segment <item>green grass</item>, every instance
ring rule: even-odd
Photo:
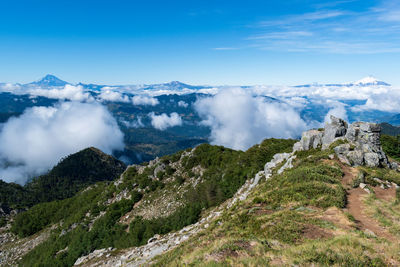
[[[371,239],[359,234],[353,227],[355,218],[341,209],[346,207],[346,192],[341,184],[343,173],[337,164],[324,162],[333,151],[328,149],[296,152],[297,159],[293,162],[295,167],[279,175],[275,174],[266,182],[262,182],[245,201],[238,203],[224,212],[220,218],[210,224],[208,229],[171,251],[155,258],[155,266],[256,266],[260,265],[297,266],[388,266],[392,259],[396,262],[400,260],[398,253],[399,249],[397,245],[383,242],[376,238]],[[381,209],[376,216],[379,221],[387,225],[392,232],[396,229],[387,221],[399,217],[398,202],[390,203],[385,206],[376,206],[376,197],[373,203],[367,204],[372,210]],[[365,181],[370,181],[377,173],[386,178],[390,176],[393,181],[397,181],[397,174],[387,169],[362,169],[365,173]],[[237,245],[236,240],[243,240],[252,245],[245,249]],[[319,231],[321,236],[313,237],[314,231]],[[328,213],[333,217],[326,218]],[[311,236],[305,234],[311,232]]]
[[[297,206],[303,206],[307,205],[325,208],[332,206],[341,208],[345,206],[346,202],[346,193],[341,185],[340,181],[343,174],[342,171],[336,168],[322,164],[310,165],[302,165],[289,170],[280,175],[275,176],[263,185],[262,193],[256,195],[257,202],[261,202],[275,209],[285,204],[293,203]]]
[[[28,253],[21,261],[21,266],[71,266],[77,258],[94,250],[107,247],[124,248],[145,244],[149,238],[156,234],[163,234],[180,229],[197,221],[202,211],[219,204],[231,197],[246,180],[253,177],[276,153],[290,151],[295,140],[268,139],[245,152],[241,151],[236,151],[222,147],[205,144],[200,145],[193,151],[192,156],[185,158],[182,163],[183,172],[182,176],[176,175],[176,171],[171,165],[180,159],[183,152],[161,158],[162,163],[167,165],[158,180],[153,178],[155,166],[145,165],[144,173],[138,174],[136,167],[131,167],[124,173],[122,183],[116,186],[111,182],[98,183],[89,190],[79,193],[72,198],[40,204],[17,216],[11,230],[20,236],[28,236],[52,225],[57,226],[48,240],[44,242]],[[193,176],[193,168],[198,166],[204,169],[204,173],[198,186],[188,191],[182,198],[183,205],[166,217],[161,218],[145,219],[137,217],[128,225],[120,224],[119,219],[133,208],[133,204],[148,195],[156,195],[164,188],[175,188],[167,183],[176,184],[183,184],[187,178]],[[123,200],[108,206],[104,204],[109,199],[126,189],[133,194],[131,200]],[[96,220],[89,231],[89,223],[102,212],[106,212]],[[68,251],[61,253],[56,253],[68,246]],[[140,195],[136,190],[142,191]],[[63,229],[66,233],[61,235]]]
[[[381,140],[382,147],[385,153],[392,158],[398,161],[400,161],[400,136],[393,136],[385,135],[381,135],[380,141]]]

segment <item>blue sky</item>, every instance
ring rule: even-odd
[[[0,82],[30,82],[50,72],[70,82],[91,82],[109,84],[129,84],[162,82],[177,80],[193,84],[238,85],[251,84],[299,84],[315,82],[346,82],[356,80],[368,75],[373,75],[392,84],[400,85],[400,1],[342,0],[335,1],[297,0],[277,1],[259,0],[237,1],[207,0],[165,1],[79,0],[59,1],[39,0],[1,0],[0,8]]]

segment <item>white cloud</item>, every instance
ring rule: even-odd
[[[376,85],[370,85],[362,86],[352,85],[350,84],[326,85],[315,84],[304,86],[299,86],[295,87],[291,86],[264,86],[266,85],[255,86],[249,89],[256,94],[263,95],[269,95],[274,97],[287,99],[292,98],[307,97],[311,99],[320,99],[322,98],[336,100],[363,100],[368,98],[373,95],[385,95],[390,94],[396,90],[390,86]]]
[[[365,99],[367,100],[365,104],[353,107],[352,110],[356,112],[361,112],[367,110],[376,110],[395,113],[396,112],[400,112],[400,90],[398,89],[392,89],[385,93],[375,93],[370,95]]]
[[[170,127],[177,126],[179,126],[183,124],[181,117],[175,112],[171,113],[169,116],[165,113],[161,114],[162,115],[157,115],[156,116],[154,112],[150,112],[149,115],[151,119],[151,123],[153,127],[160,130],[164,130]]]
[[[132,97],[132,103],[135,105],[147,105],[154,106],[159,104],[159,103],[158,99],[152,97],[140,95],[135,95],[137,96]]]
[[[124,148],[123,139],[123,134],[120,130],[116,121],[104,106],[94,103],[89,103],[67,102],[51,107],[35,107],[26,109],[21,116],[9,119],[7,123],[3,124],[0,130],[0,178],[8,182],[16,182],[23,183],[31,176],[35,176],[44,173],[58,162],[62,157],[88,147],[93,146],[98,148],[109,154],[114,150],[120,150]]]
[[[142,121],[142,119],[143,118],[139,117],[135,120],[131,121],[122,120],[121,123],[125,125],[128,128],[139,128],[144,127],[144,125]]]
[[[114,102],[124,102],[126,103],[130,101],[129,97],[117,91],[112,90],[107,88],[102,88],[102,92],[97,96],[102,100]]]
[[[221,145],[235,149],[240,149],[244,150],[266,138],[272,137],[283,138],[292,138],[300,136],[303,130],[307,128],[306,124],[300,117],[299,113],[287,104],[272,102],[268,102],[262,97],[253,96],[249,91],[240,88],[224,89],[214,96],[200,99],[195,103],[195,108],[199,114],[203,119],[203,124],[211,127],[211,143]]]
[[[332,107],[328,112],[324,119],[325,124],[326,123],[330,123],[331,122],[330,117],[332,115],[338,118],[340,118],[346,121],[348,121],[348,119],[347,112],[345,108],[345,104],[336,101],[330,102],[332,101],[328,101],[328,104]]]
[[[178,104],[179,107],[182,107],[187,108],[188,107],[188,103],[187,103],[183,101],[179,101]]]
[[[59,89],[53,88],[55,89],[43,89],[39,88],[31,89],[28,90],[27,93],[34,96],[41,96],[54,99],[66,100],[77,101],[89,101],[93,100],[93,99],[88,92],[84,92],[84,90],[82,86],[75,86],[67,84],[63,88]]]
[[[9,92],[14,93],[19,91],[20,89],[21,91],[21,86],[17,84],[6,83],[2,83],[1,85],[0,83],[0,92]]]

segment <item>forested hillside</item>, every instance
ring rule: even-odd
[[[48,173],[33,179],[23,186],[11,183],[10,184],[0,181],[0,202],[2,205],[12,209],[19,209],[26,208],[38,203],[64,199],[73,196],[75,193],[91,184],[101,181],[110,181],[116,179],[125,170],[126,166],[124,163],[106,154],[95,148],[88,148],[71,155],[63,159],[51,170]]]

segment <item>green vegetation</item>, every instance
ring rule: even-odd
[[[395,170],[390,169],[386,168],[373,168],[361,167],[359,168],[364,175],[363,181],[368,184],[374,186],[378,185],[378,183],[373,179],[375,178],[379,178],[379,179],[387,181],[397,183],[395,184],[400,184],[400,173]]]
[[[126,168],[125,164],[111,156],[107,155],[95,148],[88,148],[71,155],[62,160],[50,171],[46,174],[33,179],[24,186],[11,183],[10,184],[0,181],[0,203],[14,209],[19,209],[33,206],[35,204],[43,202],[48,202],[54,200],[60,200],[71,197],[80,190],[90,185],[100,181],[111,181],[118,177]]]
[[[131,246],[135,240],[131,240],[126,232],[126,226],[118,223],[120,217],[132,209],[134,202],[130,200],[122,200],[113,204],[108,207],[104,215],[95,221],[91,229],[84,224],[75,225],[74,229],[69,228],[65,234],[58,231],[54,234],[45,242],[39,245],[33,250],[26,255],[20,263],[21,266],[30,266],[34,265],[43,266],[72,266],[78,257],[88,253],[100,247],[112,247],[121,248]],[[69,248],[64,252],[56,254],[67,247]]]
[[[382,123],[380,124],[381,128],[382,134],[393,136],[397,136],[400,135],[400,127],[398,126],[394,126],[388,123]]]
[[[88,212],[97,213],[100,211],[105,209],[105,206],[97,204],[105,200],[104,196],[101,195],[106,188],[108,184],[100,183],[90,190],[78,194],[74,197],[62,200],[38,204],[34,206],[27,211],[17,215],[11,229],[10,230],[21,237],[25,237],[33,234],[43,229],[48,225],[57,223],[63,220],[63,228],[68,227],[74,223],[83,220]]]
[[[6,226],[7,222],[7,221],[4,217],[0,217],[0,227],[2,227]]]
[[[392,158],[398,161],[400,161],[400,135],[397,136],[381,135],[381,141],[382,147],[385,153]]]
[[[268,206],[272,209],[276,209],[286,205],[304,206],[309,205],[324,208],[334,206],[342,208],[346,205],[346,193],[341,184],[341,179],[343,175],[342,171],[338,168],[320,163],[316,163],[312,164],[304,162],[295,168],[288,170],[280,175],[274,176],[269,182],[264,184],[261,193],[256,195],[255,200],[256,203],[262,203]]]
[[[156,266],[310,266],[388,266],[393,259],[397,263],[400,259],[398,255],[399,247],[391,243],[386,243],[379,239],[367,236],[354,228],[357,223],[353,215],[342,210],[346,204],[346,192],[342,186],[341,182],[343,174],[339,165],[328,157],[333,151],[312,150],[297,152],[293,168],[281,174],[274,174],[268,182],[261,184],[244,202],[236,204],[231,208],[224,211],[223,215],[211,224],[209,228],[175,249],[160,256],[153,261]],[[387,217],[398,216],[390,219],[393,221],[399,218],[398,206],[388,203],[384,213]],[[370,175],[365,170],[365,179]],[[368,171],[375,172],[381,169],[374,169]]]
[[[1,180],[0,181],[0,200],[1,208],[4,209],[16,208],[27,207],[31,206],[36,202],[29,196],[31,196],[29,191],[24,187],[18,184],[12,183],[7,183]]]
[[[123,175],[122,183],[117,185],[105,182],[98,183],[90,189],[79,193],[71,198],[36,205],[27,211],[18,215],[12,227],[12,231],[20,236],[28,236],[38,232],[52,225],[57,226],[48,240],[38,246],[24,257],[21,266],[39,265],[44,266],[69,266],[74,263],[77,258],[96,249],[108,247],[123,248],[142,245],[151,237],[157,234],[163,234],[180,229],[197,221],[203,210],[217,205],[231,197],[246,180],[253,177],[277,152],[290,152],[295,140],[268,139],[245,152],[241,151],[236,151],[222,147],[203,144],[194,149],[190,156],[183,157],[181,164],[183,173],[176,175],[177,171],[171,164],[178,162],[183,152],[161,158],[161,162],[166,165],[160,177],[153,177],[156,165],[144,167],[144,171],[139,173],[136,166],[129,168]],[[156,193],[169,184],[184,184],[189,177],[200,176],[192,171],[196,167],[204,170],[199,184],[182,196],[184,205],[166,217],[159,217],[151,219],[135,218],[127,225],[119,222],[120,218],[133,208],[133,204],[139,201],[143,195],[138,190],[145,194]],[[104,204],[124,190],[130,190],[131,200],[122,200],[109,205]],[[56,253],[68,247],[65,252]]]

